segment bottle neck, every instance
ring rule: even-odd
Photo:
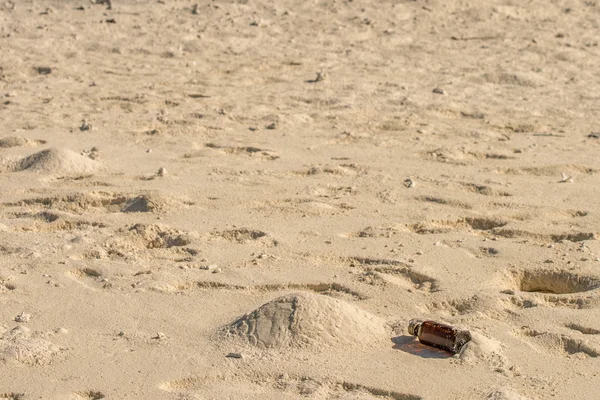
[[[409,321],[408,331],[409,333],[410,334],[414,336],[418,336],[420,332],[423,321],[421,320],[413,319]]]

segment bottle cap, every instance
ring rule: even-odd
[[[418,328],[423,322],[423,320],[417,319],[412,319],[409,321],[408,330],[409,334],[416,336],[418,335]]]

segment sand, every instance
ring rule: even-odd
[[[594,1],[416,1],[112,0],[9,0],[0,2],[0,398],[15,399],[531,399],[593,398],[600,388],[600,142],[598,73],[600,4]],[[470,331],[474,340],[458,356],[424,346],[406,332],[409,319],[435,319]]]
[[[224,340],[237,336],[242,338],[252,345],[262,347],[310,347],[321,349],[331,346],[359,346],[376,344],[387,336],[384,322],[378,318],[348,303],[332,298],[318,294],[302,293],[294,293],[270,301],[251,313],[246,314],[223,328],[221,335]]]

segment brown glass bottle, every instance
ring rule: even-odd
[[[459,330],[451,326],[433,321],[424,321],[416,319],[409,320],[408,332],[412,335],[417,336],[421,343],[448,351],[455,354],[460,352],[465,344],[471,340],[471,335],[469,331],[465,330]]]

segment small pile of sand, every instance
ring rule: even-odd
[[[275,347],[302,347],[308,345],[313,345],[317,346],[347,344],[368,344],[385,338],[387,334],[384,323],[381,319],[346,302],[321,295],[306,293],[294,293],[273,300],[224,327],[223,331],[228,336],[236,336],[245,338],[253,345],[270,348]]]
[[[124,205],[121,210],[121,212],[127,212],[125,213],[136,212],[152,212],[161,211],[164,200],[156,196],[144,195],[140,195],[135,197],[128,200]]]
[[[65,149],[49,148],[20,159],[8,158],[0,159],[0,172],[10,172],[31,171],[39,173],[50,173],[70,174],[93,173],[100,169],[100,163],[89,158],[80,155],[72,151]]]
[[[64,173],[68,174],[73,173],[89,173],[97,171],[101,166],[98,162],[66,149],[62,149],[50,148],[33,154],[24,158],[19,162],[18,171],[23,171],[25,170],[39,172]]]

